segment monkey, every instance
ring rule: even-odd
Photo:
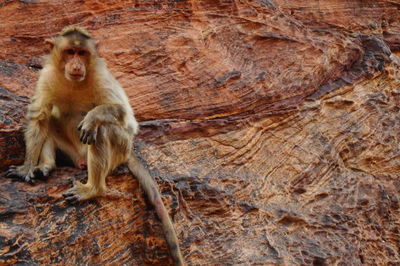
[[[82,169],[87,168],[88,176],[86,184],[77,181],[73,181],[73,186],[64,195],[67,201],[83,201],[106,194],[107,189],[105,179],[112,170],[123,163],[127,163],[129,170],[135,175],[161,221],[166,240],[175,265],[185,265],[179,246],[179,242],[170,217],[163,203],[157,184],[143,164],[137,158],[133,149],[133,141],[139,130],[139,126],[125,91],[107,68],[105,60],[98,55],[98,42],[83,28],[73,25],[65,27],[57,36],[45,40],[46,44],[50,46],[50,54],[46,56],[44,66],[40,73],[33,97],[26,114],[27,124],[24,133],[26,152],[24,163],[19,166],[11,166],[5,175],[9,177],[18,177],[25,181],[31,183],[40,178],[47,177],[56,166],[55,155],[57,148],[65,153],[73,162],[75,166]]]

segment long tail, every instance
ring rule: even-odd
[[[165,234],[165,237],[175,264],[181,266],[185,265],[179,246],[179,241],[176,235],[172,222],[168,213],[162,201],[157,184],[152,177],[149,172],[144,166],[138,159],[133,152],[128,162],[128,167],[133,174],[135,175],[148,197],[150,202],[152,203],[156,210],[156,212],[162,223],[163,230]]]

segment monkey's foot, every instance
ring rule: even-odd
[[[73,183],[73,187],[65,192],[63,195],[67,201],[71,202],[75,202],[87,200],[99,195],[103,193],[100,191],[93,186],[86,184],[82,184],[81,182],[73,180],[72,181]]]
[[[26,168],[24,165],[18,166],[12,165],[8,170],[6,173],[6,177],[13,178],[20,178],[24,181],[33,184],[35,179],[40,179],[44,177],[48,176],[52,168],[52,167],[47,165],[40,167],[36,167],[32,169],[26,170]]]
[[[51,171],[54,167],[55,166],[45,164],[43,165],[38,166],[33,169],[32,174],[34,179],[43,179],[43,178],[48,176]]]

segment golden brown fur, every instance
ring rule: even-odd
[[[77,167],[84,168],[87,162],[88,178],[86,185],[77,181],[71,189],[65,194],[67,199],[77,201],[86,200],[104,194],[107,190],[105,180],[109,172],[122,163],[128,162],[128,167],[138,179],[156,210],[161,220],[168,244],[176,265],[184,265],[183,257],[180,252],[177,238],[172,223],[159,194],[157,185],[147,170],[137,159],[132,151],[133,140],[138,131],[138,125],[125,93],[123,89],[108,70],[103,59],[97,56],[97,44],[86,30],[74,26],[70,26],[62,30],[57,37],[45,41],[51,46],[51,52],[41,73],[36,88],[36,92],[28,109],[27,118],[28,122],[25,133],[26,149],[26,156],[24,164],[20,166],[12,166],[8,172],[8,176],[20,176],[27,182],[31,182],[36,178],[48,175],[55,166],[55,150],[60,149],[69,156]]]

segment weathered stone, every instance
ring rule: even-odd
[[[17,96],[0,87],[0,170],[5,170],[8,165],[15,164],[20,164],[23,162],[24,154],[23,148],[24,148],[22,128],[23,118],[26,105],[29,101],[29,98]]]

